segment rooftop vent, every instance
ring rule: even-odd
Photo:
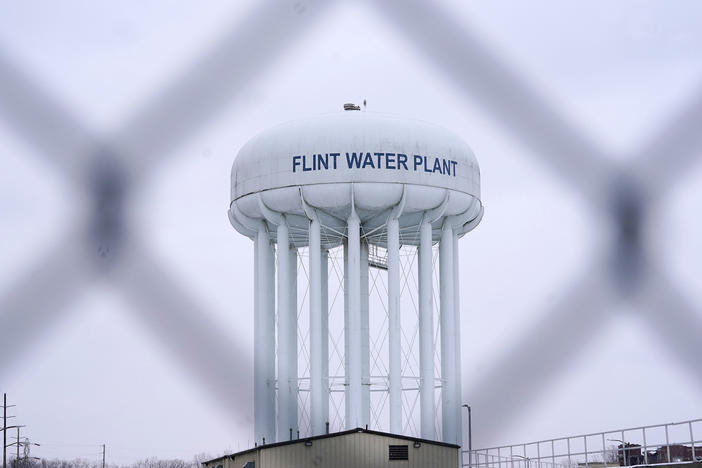
[[[408,445],[389,445],[389,461],[398,460],[408,460]]]

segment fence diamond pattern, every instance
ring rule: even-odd
[[[232,415],[240,409],[235,402],[244,396],[235,377],[250,368],[249,353],[224,339],[203,308],[145,246],[145,242],[132,234],[127,218],[133,208],[131,195],[161,169],[169,154],[236,97],[240,89],[281,56],[296,32],[322,19],[331,2],[270,2],[256,6],[247,20],[150,100],[113,135],[95,135],[84,122],[0,52],[0,111],[13,132],[35,148],[65,180],[91,201],[78,226],[58,237],[49,252],[37,261],[36,275],[23,278],[0,298],[0,330],[13,330],[12,334],[3,333],[3,352],[0,356],[0,376],[35,343],[39,334],[54,327],[81,290],[99,278],[112,283],[133,306],[130,311],[221,404]],[[627,158],[612,157],[560,114],[543,91],[524,81],[520,74],[447,11],[421,0],[389,0],[372,4],[413,47],[491,115],[584,198],[596,212],[605,212],[616,234],[611,245],[594,258],[556,306],[524,332],[507,357],[497,363],[481,380],[463,388],[476,406],[492,398],[505,402],[491,418],[496,427],[516,417],[522,409],[508,395],[516,378],[523,401],[529,401],[565,369],[568,361],[583,351],[589,339],[570,344],[565,338],[587,323],[598,323],[601,331],[608,323],[607,306],[624,301],[633,304],[641,317],[663,337],[664,345],[702,386],[701,336],[702,316],[646,250],[644,222],[666,192],[675,187],[677,179],[696,164],[702,151],[702,88],[638,154]],[[181,344],[194,340],[202,344],[195,351]]]

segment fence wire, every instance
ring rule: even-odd
[[[90,125],[8,57],[0,43],[0,113],[11,130],[33,148],[67,183],[82,195],[86,209],[28,271],[0,296],[0,329],[2,333],[0,377],[6,375],[10,365],[38,344],[38,337],[55,328],[84,289],[99,280],[112,284],[132,305],[130,312],[219,403],[229,416],[246,418],[251,392],[237,381],[238,376],[251,374],[250,352],[225,339],[205,309],[148,249],[129,224],[136,192],[167,164],[168,156],[206,123],[216,119],[226,104],[232,102],[244,85],[256,79],[290,47],[298,33],[321,20],[332,1],[261,2],[248,17],[147,102],[112,135],[95,134]],[[572,123],[549,98],[547,91],[534,85],[453,14],[434,3],[415,0],[367,2],[389,22],[404,39],[508,131],[587,202],[594,212],[605,213],[613,233],[612,240],[562,295],[561,300],[505,350],[502,357],[480,380],[466,382],[463,394],[469,394],[472,406],[493,408],[490,419],[493,430],[513,421],[568,365],[609,322],[611,305],[629,302],[698,385],[702,388],[702,315],[655,260],[646,241],[649,218],[662,199],[699,160],[702,150],[702,88],[633,157],[613,157]],[[586,324],[598,326],[582,340],[568,343],[567,338]],[[520,399],[511,398],[515,382],[519,382]]]

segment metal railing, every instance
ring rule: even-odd
[[[384,270],[388,270],[388,264],[387,249],[374,244],[369,244],[369,258],[368,260],[369,266]]]
[[[518,444],[463,451],[463,466],[474,468],[554,468],[558,467],[571,468],[575,467],[596,468],[611,466],[629,466],[702,460],[702,418],[686,421],[606,431]]]

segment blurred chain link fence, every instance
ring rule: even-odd
[[[59,237],[31,274],[0,295],[0,329],[2,333],[0,377],[8,371],[9,364],[37,344],[37,337],[55,326],[82,290],[97,280],[111,282],[132,304],[131,312],[220,403],[232,417],[243,417],[251,391],[238,383],[239,375],[251,372],[250,353],[227,340],[208,317],[208,313],[152,254],[128,225],[134,201],[131,195],[162,167],[171,152],[212,119],[288,47],[296,32],[318,20],[334,1],[273,1],[259,4],[241,24],[144,105],[113,135],[92,134],[88,125],[6,57],[0,43],[0,112],[11,129],[40,153],[71,186],[82,193],[89,208],[71,230]],[[371,4],[426,58],[574,189],[598,213],[606,213],[613,232],[611,245],[602,251],[564,293],[559,304],[525,330],[482,379],[463,385],[472,405],[491,408],[489,432],[516,418],[536,395],[551,383],[609,322],[612,305],[627,301],[662,338],[664,345],[698,383],[702,385],[702,316],[650,255],[647,231],[651,215],[679,178],[697,162],[702,150],[702,90],[632,158],[613,157],[571,124],[542,90],[533,86],[456,17],[432,3],[415,0],[388,0]],[[520,399],[510,398],[515,382],[519,382]],[[591,331],[585,335],[578,333],[586,323]]]

